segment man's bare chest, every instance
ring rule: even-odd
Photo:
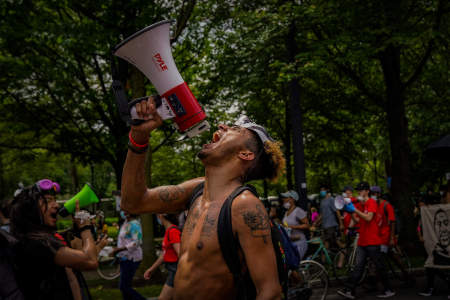
[[[193,204],[189,212],[188,217],[184,226],[183,229],[181,245],[181,252],[189,251],[205,253],[206,252],[214,252],[220,249],[219,248],[217,233],[217,226],[221,208],[223,203],[219,202],[212,202],[206,201],[200,196]]]

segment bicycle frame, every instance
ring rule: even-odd
[[[318,241],[319,245],[319,248],[314,252],[315,253],[308,258],[311,260],[315,260],[319,255],[322,251],[325,256],[327,264],[331,264],[332,265],[333,263],[323,242],[321,238],[320,237],[316,237],[307,241],[308,244],[317,243]]]
[[[349,264],[353,266],[355,262],[356,258],[357,245],[359,237],[359,233],[356,233],[356,236],[352,244],[352,252],[351,252],[349,260]]]

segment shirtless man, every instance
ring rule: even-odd
[[[236,295],[235,283],[221,253],[217,235],[217,222],[222,205],[227,197],[237,188],[249,180],[266,178],[271,179],[276,178],[284,167],[284,159],[277,143],[273,142],[263,128],[253,123],[247,123],[240,126],[219,125],[218,130],[214,134],[211,143],[204,145],[198,155],[205,167],[205,177],[193,179],[174,186],[163,186],[151,189],[146,188],[144,165],[145,155],[140,154],[148,141],[150,132],[160,126],[162,122],[155,109],[153,98],[136,105],[138,115],[147,121],[141,125],[131,127],[131,140],[123,172],[122,183],[122,207],[133,214],[154,213],[167,213],[180,212],[186,209],[194,188],[204,181],[204,193],[193,202],[182,235],[179,262],[174,284],[174,299],[235,299]],[[247,190],[234,199],[232,206],[232,226],[234,234],[238,236],[243,262],[247,267],[256,289],[257,294],[256,299],[281,299],[281,289],[278,279],[276,259],[271,239],[269,220],[263,205],[255,195]],[[252,128],[246,129],[251,124]]]

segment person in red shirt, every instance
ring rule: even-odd
[[[376,297],[381,298],[387,298],[395,295],[390,286],[383,260],[381,258],[380,246],[382,242],[379,232],[379,227],[377,215],[378,205],[376,201],[369,197],[370,187],[367,182],[362,182],[357,185],[356,189],[359,195],[357,199],[360,201],[360,209],[356,208],[352,203],[346,205],[345,209],[349,212],[353,213],[352,217],[359,226],[359,235],[356,259],[356,264],[355,269],[351,275],[346,288],[338,290],[338,294],[350,299],[355,299],[356,286],[360,280],[367,262],[367,257],[369,257],[375,265],[377,270],[378,276],[381,280],[384,288],[384,292]]]
[[[396,244],[395,237],[395,224],[396,220],[393,206],[389,203],[387,199],[387,195],[381,195],[381,192],[380,195],[377,195],[378,209],[380,227],[381,249],[381,253],[388,253],[389,248],[394,246]]]
[[[342,216],[343,220],[344,229],[345,231],[345,235],[348,235],[349,233],[348,227],[354,227],[351,225],[354,225],[354,222],[352,222],[352,214],[348,212],[343,212]],[[353,198],[353,187],[349,185],[344,187],[342,196],[345,198],[350,198],[352,203],[356,206],[357,200],[354,196]]]
[[[175,274],[177,269],[178,259],[180,251],[181,232],[178,226],[178,214],[158,214],[157,219],[159,224],[165,227],[165,232],[162,244],[162,252],[158,259],[153,264],[150,268],[145,271],[144,276],[146,280],[150,279],[152,273],[153,273],[163,262],[168,272],[168,276],[158,299],[163,300],[169,300],[173,298],[173,286]]]

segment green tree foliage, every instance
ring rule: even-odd
[[[17,161],[26,169],[28,153],[59,153],[69,161],[83,164],[84,168],[107,161],[112,167],[118,185],[126,149],[126,128],[120,119],[109,87],[111,82],[111,48],[120,40],[151,23],[171,17],[178,19],[173,31],[174,57],[180,72],[206,110],[213,126],[220,122],[229,122],[242,112],[265,125],[272,135],[283,142],[288,164],[286,175],[277,183],[267,184],[268,194],[275,194],[295,185],[292,154],[292,126],[289,119],[289,86],[293,81],[299,85],[308,190],[313,193],[324,182],[338,192],[344,185],[364,180],[386,187],[387,178],[392,177],[392,191],[406,217],[412,209],[408,196],[410,191],[440,184],[449,165],[434,161],[422,153],[428,144],[449,132],[449,9],[448,2],[440,0],[422,1],[368,1],[356,3],[348,0],[263,1],[165,1],[161,2],[131,1],[42,1],[3,1],[0,5],[0,65],[1,129],[0,146],[6,150],[1,154],[2,185],[11,175],[5,172],[5,162]],[[152,134],[152,186],[175,183],[204,174],[196,155],[202,144],[210,138],[206,135],[177,143],[175,134],[167,138],[167,133],[160,130]],[[122,80],[132,96],[154,92],[150,84],[141,76],[140,83],[132,74],[138,74],[125,63],[115,61]],[[259,191],[264,192],[264,183],[256,182]],[[291,54],[288,45],[294,45],[295,53]]]

